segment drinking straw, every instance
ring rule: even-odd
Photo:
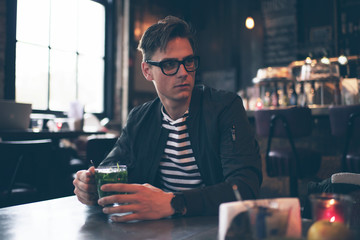
[[[233,190],[236,198],[238,201],[242,201],[242,199],[240,193],[236,184],[235,183],[232,187]]]

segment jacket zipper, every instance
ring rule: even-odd
[[[231,129],[231,133],[232,141],[235,142],[236,140],[235,125],[233,125]]]

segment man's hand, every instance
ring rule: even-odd
[[[106,207],[103,208],[103,212],[107,214],[120,213],[126,213],[131,212],[130,214],[122,216],[111,216],[111,219],[116,222],[123,222],[135,220],[144,220],[159,219],[173,215],[174,211],[170,203],[174,195],[173,193],[168,193],[156,188],[149,184],[123,184],[120,183],[116,184],[109,184],[103,185],[101,189],[104,191],[112,191],[127,194],[119,194],[106,197],[99,199],[98,204]],[[113,203],[125,204],[123,205],[118,205],[111,207],[105,206]]]
[[[98,197],[95,180],[95,167],[91,167],[87,170],[82,170],[77,172],[73,184],[75,187],[74,192],[77,196],[78,200],[82,203],[88,205],[96,205],[97,203]]]

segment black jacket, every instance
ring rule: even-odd
[[[195,87],[193,91],[189,111],[189,116],[187,120],[189,135],[195,158],[206,187],[194,190],[184,191],[185,200],[187,209],[187,215],[211,215],[218,214],[218,208],[221,203],[236,200],[232,189],[233,183],[237,185],[243,199],[253,199],[258,197],[260,186],[262,181],[261,160],[257,143],[254,137],[254,132],[249,123],[240,97],[235,94],[204,87]],[[106,165],[110,163],[119,162],[128,166],[128,180],[132,183],[148,183],[159,187],[158,169],[160,160],[163,153],[168,135],[168,130],[162,127],[161,102],[158,98],[133,109],[129,115],[127,123],[113,149],[100,165]]]

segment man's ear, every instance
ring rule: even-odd
[[[153,79],[152,72],[150,67],[148,63],[144,62],[142,62],[141,65],[142,72],[144,76],[147,79],[145,80],[152,81]]]

